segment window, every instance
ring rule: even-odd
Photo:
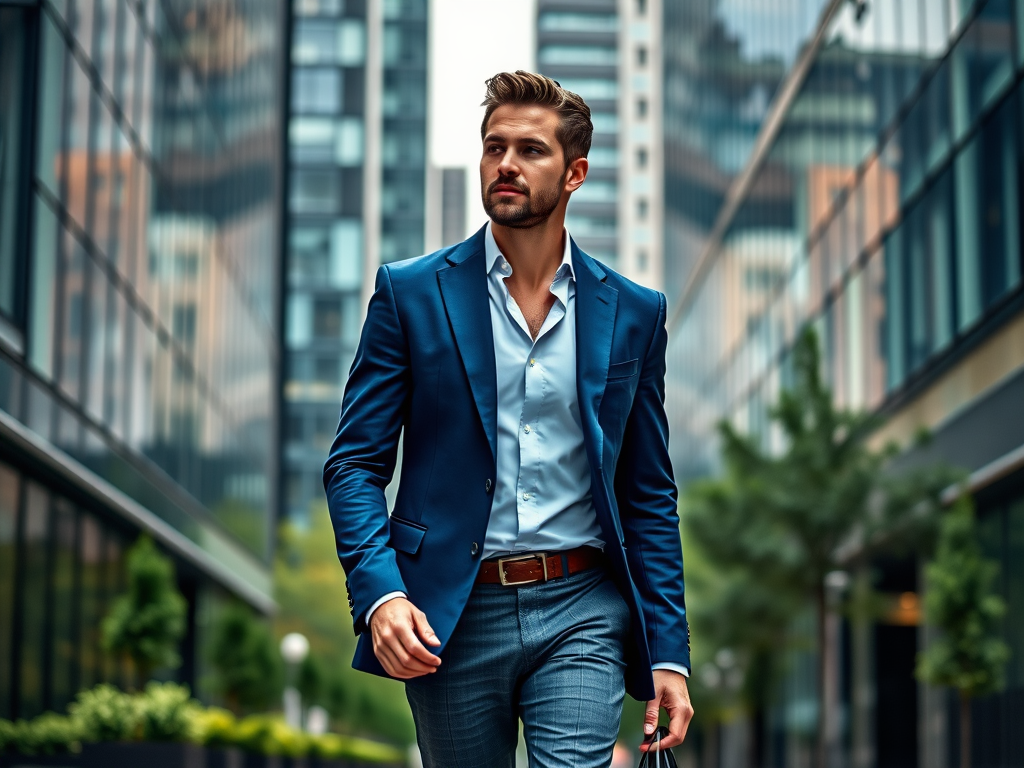
[[[636,114],[638,119],[642,120],[647,118],[648,112],[648,103],[647,98],[641,97],[637,99],[636,106]]]
[[[642,221],[647,219],[649,211],[649,204],[647,198],[639,198],[637,201],[637,218]]]
[[[638,67],[645,68],[648,62],[648,52],[647,47],[643,45],[638,45],[636,51],[636,62]]]
[[[636,154],[636,162],[638,168],[643,169],[647,167],[649,158],[649,154],[647,149],[642,147],[637,149]]]
[[[296,68],[293,73],[292,113],[330,114],[339,112],[341,104],[341,81],[340,72],[336,69],[328,69]]]
[[[339,37],[337,24],[332,20],[317,20],[297,20],[295,24],[294,39],[292,51],[292,61],[297,64],[333,63],[337,59]]]
[[[292,187],[290,193],[291,209],[296,212],[311,213],[336,213],[340,203],[340,190],[337,173],[331,170],[309,169],[296,169],[293,173]]]
[[[589,164],[591,168],[617,168],[619,159],[618,150],[614,147],[592,147],[588,155]]]
[[[646,15],[647,9],[647,0],[636,0],[636,7],[637,15],[642,16]]]
[[[548,12],[541,15],[539,21],[539,28],[543,31],[599,32],[616,32],[618,27],[617,16],[613,14],[580,13],[568,12]]]
[[[13,642],[12,631],[13,625],[14,589],[17,562],[15,557],[18,503],[20,483],[17,474],[5,464],[0,463],[0,691],[11,691],[11,657]],[[13,715],[9,709],[9,696],[0,696],[0,716],[9,718]]]
[[[27,196],[28,186],[23,183],[24,176],[22,142],[22,126],[26,111],[24,107],[25,84],[28,80],[25,73],[27,32],[25,12],[19,9],[0,9],[0,315],[14,321],[20,319],[20,277],[16,255],[21,250],[19,242],[24,233],[24,202]]]
[[[548,45],[541,48],[537,59],[542,64],[596,65],[615,66],[617,62],[617,52],[615,46],[571,45]]]

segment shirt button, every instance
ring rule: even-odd
[[[485,480],[485,493],[490,493],[492,489],[492,480],[488,478],[488,479]]]
[[[529,424],[528,424],[524,426],[524,432],[528,434],[531,432],[531,428]]]
[[[479,546],[477,542],[472,542],[470,550],[471,556],[476,556],[479,551]]]
[[[529,361],[529,365],[530,367],[534,367],[535,365],[535,358],[531,358]]]
[[[522,494],[522,498],[525,500],[529,500],[531,494],[527,492],[525,492]]]

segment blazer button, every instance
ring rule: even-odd
[[[470,550],[472,556],[476,556],[479,552],[479,546],[477,542],[472,542]]]
[[[485,493],[490,493],[492,489],[492,480],[488,478],[488,479],[485,480]]]

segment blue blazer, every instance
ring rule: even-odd
[[[338,431],[323,473],[339,558],[345,571],[358,642],[353,666],[378,675],[386,675],[374,654],[364,618],[369,607],[387,592],[402,591],[425,613],[443,646],[452,635],[477,576],[496,474],[496,372],[486,276],[483,229],[462,243],[425,256],[380,267],[346,388]],[[592,497],[614,579],[632,614],[632,632],[627,644],[626,690],[640,701],[654,698],[652,662],[690,665],[676,490],[667,449],[667,421],[663,405],[666,343],[665,300],[660,293],[642,288],[600,265],[572,243],[576,287],[577,387],[585,445],[592,473]],[[393,477],[400,437],[403,449],[400,482],[393,511],[389,519],[384,490]]]

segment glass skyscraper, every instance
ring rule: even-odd
[[[661,43],[657,21],[661,15],[661,0],[539,0],[537,7],[537,71],[556,79],[563,87],[579,94],[591,107],[594,130],[587,181],[573,194],[567,211],[566,228],[584,251],[631,279],[654,288],[662,289],[662,167],[659,161],[661,137]]]
[[[0,717],[27,717],[64,706],[77,690],[101,681],[127,682],[127,670],[101,650],[100,623],[124,583],[123,552],[144,531],[176,561],[179,585],[190,606],[179,677],[205,695],[205,631],[223,603],[238,599],[264,612],[273,609],[269,563],[277,495],[278,372],[281,353],[279,298],[283,206],[284,6],[265,0],[179,2],[175,0],[47,0],[34,4],[0,2]]]
[[[872,440],[880,446],[891,439],[908,448],[894,470],[940,459],[969,471],[986,550],[1003,564],[998,587],[1009,607],[1003,633],[1012,650],[1005,692],[975,702],[975,759],[978,765],[1010,765],[1024,759],[1024,739],[1019,728],[1024,682],[1024,297],[1021,217],[1024,160],[1024,3],[1007,0],[891,0],[745,4],[698,0],[665,5],[666,289],[670,296],[668,398],[676,472],[681,482],[719,470],[715,424],[722,418],[772,444],[768,410],[791,375],[793,343],[802,327],[814,326],[823,345],[825,374],[839,405],[878,413],[884,421]],[[852,766],[955,765],[957,718],[953,694],[917,685],[913,676],[915,656],[924,639],[919,613],[843,635],[842,739]],[[759,765],[790,765],[809,755],[816,706],[811,666],[794,663],[777,700],[761,718],[754,739]],[[914,561],[880,566],[879,589],[918,605],[922,585]],[[910,447],[921,427],[934,435],[929,447]]]
[[[424,248],[427,177],[427,51],[428,5],[426,0],[298,0],[294,3],[289,151],[291,174],[288,206],[287,289],[283,465],[284,483],[283,514],[298,522],[306,521],[311,505],[323,500],[322,467],[336,429],[345,377],[355,351],[364,312],[380,263],[422,255]]]

